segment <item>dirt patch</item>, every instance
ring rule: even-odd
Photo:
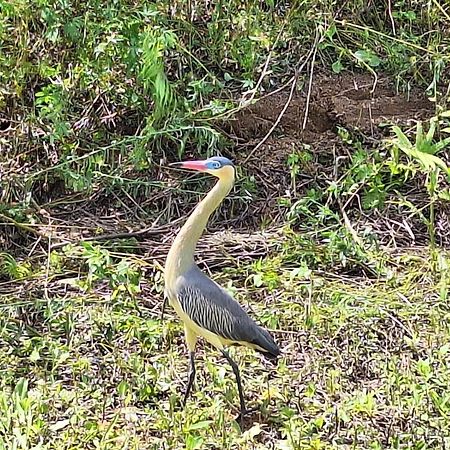
[[[384,123],[408,124],[412,121],[430,117],[434,111],[434,105],[420,91],[412,91],[409,96],[396,93],[394,85],[387,78],[380,78],[374,86],[374,78],[367,74],[332,76],[321,74],[315,77],[311,91],[308,114],[305,127],[303,127],[307,103],[307,85],[297,92],[291,100],[273,136],[289,136],[293,138],[301,138],[304,143],[314,143],[323,139],[325,135],[334,135],[337,125],[352,130],[358,130],[373,137],[379,133],[378,126]],[[276,121],[288,101],[289,93],[285,91],[264,98],[237,114],[230,124],[232,132],[238,137],[248,140],[264,137]]]
[[[269,223],[285,216],[286,209],[280,207],[280,197],[293,196],[290,200],[294,201],[304,195],[306,190],[314,186],[319,189],[326,189],[336,177],[336,160],[341,155],[344,162],[339,164],[341,170],[354,150],[352,146],[344,143],[338,134],[339,127],[357,133],[364,147],[369,150],[375,146],[390,132],[386,125],[410,126],[418,120],[426,120],[434,115],[434,104],[419,90],[412,90],[408,95],[396,93],[394,84],[386,78],[378,78],[376,85],[371,74],[347,74],[339,76],[320,73],[315,76],[307,107],[307,84],[297,91],[279,121],[282,111],[289,99],[289,86],[282,92],[266,96],[253,105],[239,112],[229,124],[229,131],[245,144],[238,146],[233,156],[239,165],[244,161],[246,170],[255,176],[258,189],[243,221],[250,228],[262,223]],[[294,193],[288,165],[288,156],[307,146],[312,158],[310,162],[301,161],[301,172],[298,176]],[[358,213],[361,208],[360,200],[355,195],[355,205],[348,205],[348,213],[361,227],[367,215]],[[420,238],[402,230],[398,233],[406,238],[408,245],[427,241],[427,232],[419,232]],[[380,236],[388,236],[386,227],[375,217],[369,219],[377,221],[377,228],[381,225]],[[269,132],[278,119],[278,124],[268,139],[254,151]],[[420,221],[408,224],[412,229],[421,230],[424,224]],[[403,218],[404,212],[392,211],[388,218]],[[444,229],[442,215],[438,212],[438,229]],[[251,158],[247,161],[248,154],[252,152]],[[352,207],[355,213],[352,217]]]

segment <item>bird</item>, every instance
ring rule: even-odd
[[[247,413],[239,368],[227,351],[228,346],[239,345],[251,348],[261,353],[268,359],[276,360],[281,352],[270,333],[256,323],[229,293],[201,271],[194,260],[196,247],[211,215],[229,193],[234,185],[236,172],[234,164],[227,157],[215,156],[208,159],[173,163],[169,166],[211,174],[219,179],[211,190],[197,205],[176,236],[167,255],[164,271],[165,286],[163,309],[167,300],[184,324],[184,330],[189,356],[189,373],[181,406],[185,407],[196,374],[195,361],[195,351],[198,338],[203,338],[221,352],[232,368],[236,379],[240,403],[240,421],[242,427],[244,415]]]

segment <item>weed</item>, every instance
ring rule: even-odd
[[[416,129],[415,140],[413,144],[398,126],[392,128],[397,137],[389,142],[391,148],[393,160],[391,166],[396,172],[399,168],[403,168],[399,163],[399,151],[403,152],[410,160],[419,165],[420,170],[412,169],[413,173],[423,173],[426,175],[425,184],[430,199],[429,206],[429,216],[426,223],[429,233],[430,242],[432,249],[436,246],[435,233],[435,203],[440,198],[445,198],[445,190],[439,190],[438,182],[442,171],[444,180],[450,181],[450,169],[447,165],[437,154],[441,152],[450,144],[450,138],[443,138],[436,141],[435,136],[439,122],[445,126],[447,125],[445,118],[450,116],[449,112],[444,112],[441,117],[433,117],[430,121],[427,133],[424,135],[422,123],[418,121]]]
[[[27,277],[32,274],[31,266],[29,262],[25,261],[19,262],[10,254],[3,251],[0,255],[0,274],[6,276],[11,279],[22,279]]]

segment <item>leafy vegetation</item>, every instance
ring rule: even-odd
[[[450,182],[448,87],[450,9],[445,1],[394,0],[385,2],[349,1],[154,2],[42,0],[0,1],[0,449],[140,449],[144,448],[417,449],[450,448],[449,344]],[[180,394],[186,381],[187,357],[181,325],[170,309],[162,321],[163,261],[178,225],[209,185],[203,178],[179,180],[165,169],[166,161],[217,154],[232,156],[238,165],[239,180],[200,244],[201,262],[276,338],[284,352],[275,368],[247,349],[231,349],[241,368],[248,402],[257,407],[241,430],[236,420],[237,395],[232,371],[216,351],[201,343],[195,390],[184,411],[180,407]]]

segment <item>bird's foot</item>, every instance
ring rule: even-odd
[[[238,421],[243,432],[246,427],[245,418],[250,419],[251,414],[257,411],[259,411],[259,406],[254,406],[256,407],[246,408],[240,412],[236,419],[237,423]],[[253,422],[251,419],[249,422]]]
[[[174,407],[177,411],[181,411],[185,409],[188,401],[188,397],[186,396],[184,392],[176,396],[176,400],[174,402]]]

